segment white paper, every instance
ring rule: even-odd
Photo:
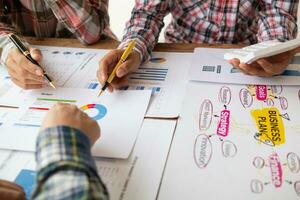
[[[255,76],[245,75],[238,70],[232,67],[230,63],[223,58],[224,54],[233,50],[229,49],[202,48],[201,48],[195,49],[189,74],[189,80],[193,81],[210,82],[221,83],[244,84],[254,84],[277,85],[300,85],[300,56],[295,56],[294,60],[284,72],[282,75],[275,76],[271,77],[259,77]]]
[[[5,159],[3,160],[0,159],[0,179],[8,180],[13,182],[21,170],[24,169],[35,170],[36,166],[35,160],[34,153],[18,151],[4,150],[0,150],[0,158],[5,155]]]
[[[167,120],[169,121],[150,119],[145,119],[131,156],[127,160],[117,159],[95,158],[96,164],[100,177],[107,187],[112,200],[141,200],[139,199],[147,200],[147,199],[151,200],[156,198],[163,173],[176,124],[176,120]],[[17,176],[22,169],[35,170],[36,165],[33,153],[29,153],[16,151],[0,150],[0,179],[14,181]],[[160,127],[158,131],[156,127]]]
[[[152,96],[150,102],[149,108],[147,111],[146,117],[162,118],[174,118],[178,117],[181,103],[182,103],[185,86],[186,78],[190,64],[190,53],[176,53],[154,52],[150,60],[131,75],[129,81],[129,87],[125,87],[124,90],[143,90],[148,89],[152,90]],[[96,75],[99,66],[99,62],[104,55],[109,51],[106,50],[98,50],[97,55],[75,73],[65,85],[65,87],[76,87],[94,89],[99,89],[100,87]]]
[[[191,53],[176,53],[154,52],[150,60],[130,76],[129,87],[123,88],[126,90],[143,90],[148,89],[152,90],[152,95],[149,108],[145,117],[162,118],[174,118],[178,117],[184,93],[186,78],[190,65]],[[96,74],[99,67],[99,62],[109,50],[76,48],[55,47],[43,46],[35,46],[42,50],[43,56],[42,65],[58,86],[74,88],[85,88],[99,90],[101,86],[98,81]],[[8,105],[17,107],[23,104],[16,96],[25,92],[16,86],[10,81],[10,77],[7,75],[5,84],[0,82],[0,105]]]
[[[145,114],[150,98],[150,91],[118,91],[112,94],[108,93],[103,94],[99,99],[97,96],[97,91],[85,89],[65,88],[60,88],[56,90],[50,89],[35,90],[27,93],[24,101],[28,105],[23,107],[19,112],[18,116],[12,119],[9,125],[2,127],[0,137],[0,148],[13,149],[27,151],[35,151],[35,141],[42,122],[49,109],[57,102],[68,103],[74,104],[83,110],[100,124],[102,132],[101,139],[97,141],[92,150],[94,156],[121,158],[127,158],[131,151],[137,136]]]
[[[187,90],[186,97],[173,141],[158,200],[173,199],[205,199],[209,200],[226,199],[247,199],[251,200],[262,199],[298,199],[300,195],[299,185],[300,181],[300,151],[299,147],[300,137],[300,118],[299,114],[300,98],[300,87],[264,86],[241,86],[210,84],[190,84]],[[266,111],[266,115],[254,118],[251,113],[261,112]],[[255,122],[255,118],[260,119],[260,132]],[[273,126],[272,130],[266,121]],[[270,141],[264,138],[270,136]]]
[[[176,120],[167,120],[169,121],[150,119],[145,119],[135,146],[130,158],[126,160],[108,159],[97,159],[96,163],[100,176],[108,188],[112,200],[151,200],[156,198],[160,184],[168,154],[172,139],[176,124]]]

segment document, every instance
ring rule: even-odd
[[[183,100],[183,96],[185,89],[185,83],[190,63],[191,53],[176,53],[154,52],[150,60],[129,76],[129,86],[121,89],[124,90],[145,90],[149,89],[152,90],[152,95],[149,107],[146,114],[146,117],[161,118],[175,118],[179,116],[180,106]],[[65,87],[75,87],[93,89],[99,90],[101,87],[97,79],[96,74],[99,67],[99,62],[104,55],[109,51],[106,50],[98,50],[96,55],[89,62],[84,65],[66,82]]]
[[[145,119],[133,150],[129,158],[125,160],[123,159],[95,158],[96,164],[100,177],[107,187],[112,200],[147,200],[151,200],[156,198],[167,159],[169,150],[175,129],[176,124],[176,120],[167,120]],[[14,151],[0,150],[0,179],[19,182],[25,190],[27,195],[30,195],[35,184],[31,179],[37,174],[34,170],[36,165],[33,153]]]
[[[196,199],[200,197],[207,200],[214,199],[275,199],[298,199],[300,195],[300,151],[299,147],[300,137],[300,118],[299,114],[300,98],[300,87],[295,87],[256,85],[226,85],[195,83],[188,85],[185,99],[171,149],[158,200],[173,199]]]
[[[189,80],[193,81],[210,82],[221,83],[244,84],[253,84],[276,85],[299,85],[300,81],[300,54],[296,55],[293,60],[285,71],[280,75],[275,76],[271,77],[261,77],[246,75],[242,73],[237,69],[232,66],[228,61],[223,58],[225,53],[231,52],[233,49],[226,49],[204,48],[195,49],[189,74]]]
[[[2,179],[10,181],[14,181],[21,172],[23,170],[31,170],[31,171],[35,170],[36,166],[35,160],[34,153],[29,152],[25,152],[8,150],[0,150],[0,179]]]
[[[27,93],[24,98],[25,106],[21,107],[17,116],[10,120],[7,125],[2,127],[0,137],[0,148],[28,151],[35,151],[35,141],[42,122],[49,109],[57,102],[64,103],[75,104],[82,110],[99,123],[102,131],[101,138],[97,141],[92,150],[94,156],[117,158],[127,158],[132,150],[134,144],[144,118],[145,113],[148,106],[151,93],[149,90],[141,91],[116,91],[114,94],[106,93],[99,98],[97,96],[98,91],[86,89],[66,88],[58,88],[57,90],[49,89],[34,90]]]
[[[126,90],[152,90],[152,94],[149,107],[145,117],[158,118],[177,118],[179,114],[181,104],[183,100],[183,96],[185,89],[185,84],[190,64],[192,53],[176,53],[154,52],[149,61],[142,66],[130,75],[129,80],[129,86],[121,89]],[[43,56],[42,65],[50,76],[55,80],[56,84],[61,87],[78,88],[83,88],[99,90],[101,87],[96,75],[99,67],[99,62],[108,51],[108,50],[74,48],[39,46],[35,46],[42,50]],[[8,105],[17,107],[23,104],[21,100],[15,97],[20,94],[23,95],[24,91],[16,86],[12,83],[8,74],[5,77],[7,80],[5,84],[0,82],[0,105]]]
[[[112,200],[151,200],[156,198],[167,159],[168,154],[176,124],[176,120],[167,120],[145,119],[135,146],[131,155],[128,160],[106,159],[97,159],[96,164],[102,179],[107,186]]]
[[[23,90],[14,84],[13,83],[6,69],[3,65],[0,65],[0,106],[7,106],[18,107],[22,102],[21,100],[17,98],[20,95],[24,94],[24,90]]]

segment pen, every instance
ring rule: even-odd
[[[12,34],[8,34],[9,39],[10,39],[22,54],[30,61],[34,64],[38,66],[42,69],[43,73],[43,75],[48,82],[49,82],[50,86],[56,89],[56,88],[53,82],[50,78],[46,73],[45,71],[36,60],[33,59],[29,51],[21,41],[15,34],[11,33]]]
[[[122,63],[125,62],[125,61],[132,51],[136,44],[136,41],[134,40],[132,40],[128,45],[117,64],[114,68],[112,72],[107,80],[101,89],[98,94],[98,97],[102,94],[109,85],[112,82],[116,75],[116,72]]]

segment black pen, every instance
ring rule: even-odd
[[[38,66],[42,69],[43,73],[43,75],[48,82],[49,82],[50,86],[56,89],[56,88],[53,82],[50,78],[46,73],[45,71],[36,60],[33,59],[29,51],[21,41],[15,34],[11,33],[12,34],[8,34],[9,39],[10,39],[22,54],[30,61],[34,64]]]

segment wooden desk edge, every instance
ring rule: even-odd
[[[119,43],[119,41],[114,40],[110,39],[102,40],[96,43],[97,44],[88,45],[84,45],[80,43],[77,39],[73,39],[51,38],[46,38],[40,39],[32,37],[26,37],[27,41],[31,44],[36,45],[55,46],[70,47],[82,48],[101,49],[114,49],[118,47]],[[243,47],[243,45],[223,44],[206,44],[184,43],[158,43],[154,49],[154,51],[163,52],[193,52],[195,48],[199,47],[208,48],[238,48]]]

